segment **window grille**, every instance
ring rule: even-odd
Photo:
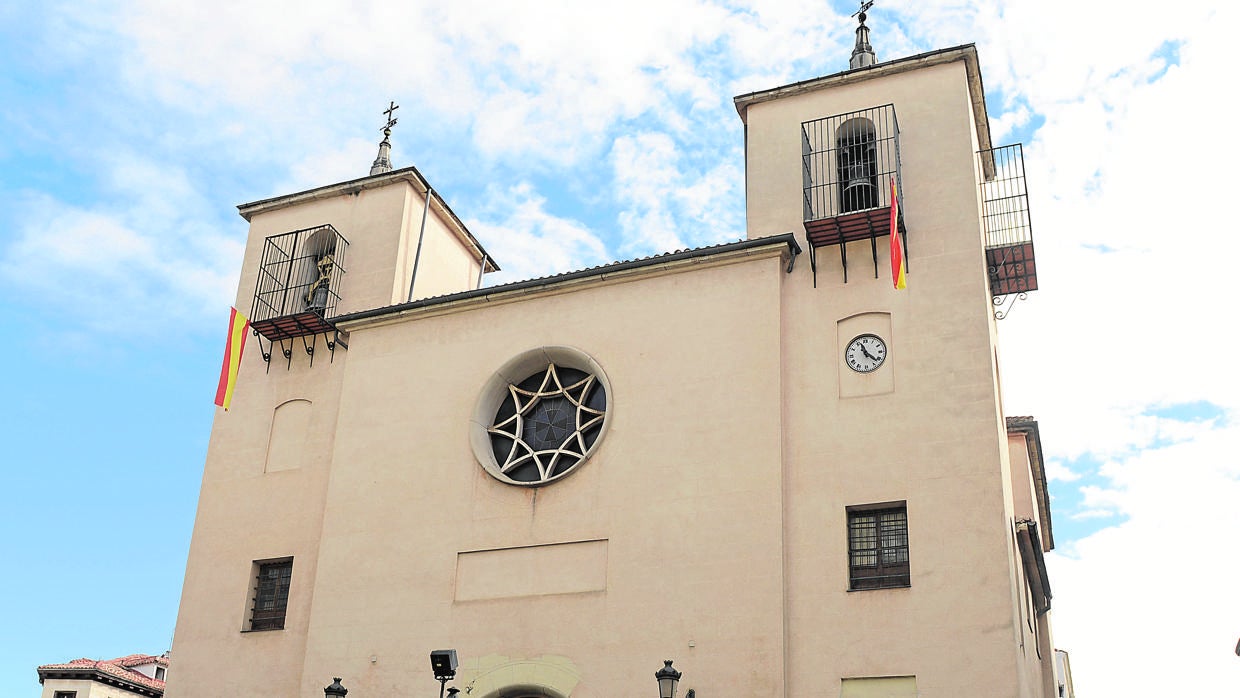
[[[853,510],[848,511],[850,588],[856,590],[910,586],[909,562],[909,552],[906,507],[902,506],[883,509]]]
[[[288,598],[291,581],[292,559],[278,562],[259,563],[252,610],[250,630],[263,630],[284,629]]]

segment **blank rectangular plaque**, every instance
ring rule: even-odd
[[[460,601],[602,591],[606,589],[607,555],[607,540],[588,541],[465,552],[458,553],[455,600]]]

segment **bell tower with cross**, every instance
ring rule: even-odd
[[[251,223],[237,306],[250,308],[250,319],[266,362],[280,361],[291,369],[299,356],[313,362],[316,348],[326,348],[337,361],[337,348],[347,347],[347,334],[338,321],[349,314],[479,288],[484,274],[499,268],[417,167],[392,168],[391,136],[399,106],[392,100],[384,111],[383,138],[368,176],[239,206],[240,214]]]

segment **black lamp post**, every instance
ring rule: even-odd
[[[335,677],[333,683],[324,689],[325,698],[345,698],[348,692],[348,690],[342,686],[340,677]]]
[[[664,660],[664,667],[656,672],[655,677],[658,681],[659,693],[660,698],[675,698],[676,689],[682,673],[672,668],[673,660]]]

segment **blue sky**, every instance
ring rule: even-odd
[[[0,409],[9,500],[0,517],[8,573],[0,583],[13,628],[0,659],[0,683],[35,696],[37,664],[169,649],[193,518],[225,325],[247,229],[235,205],[366,174],[389,99],[401,104],[392,143],[395,166],[416,164],[505,268],[490,284],[744,235],[742,130],[731,96],[845,68],[853,36],[852,3],[640,0],[610,7],[569,2],[343,3],[173,3],[104,1],[0,4],[0,296],[11,398]],[[1218,124],[1226,121],[1238,13],[1222,0],[1192,4],[931,0],[877,5],[869,15],[880,60],[976,41],[997,143],[1024,142],[1042,287],[1000,324],[1007,414],[1037,416],[1049,461],[1057,550],[1052,556],[1056,643],[1072,652],[1078,690],[1095,696],[1225,692],[1240,683],[1240,660],[1230,653],[1240,632],[1235,535],[1240,529],[1240,377],[1235,360],[1229,269],[1240,255],[1236,224],[1213,201],[1233,191],[1237,144]],[[1173,666],[1164,678],[1132,666]]]

